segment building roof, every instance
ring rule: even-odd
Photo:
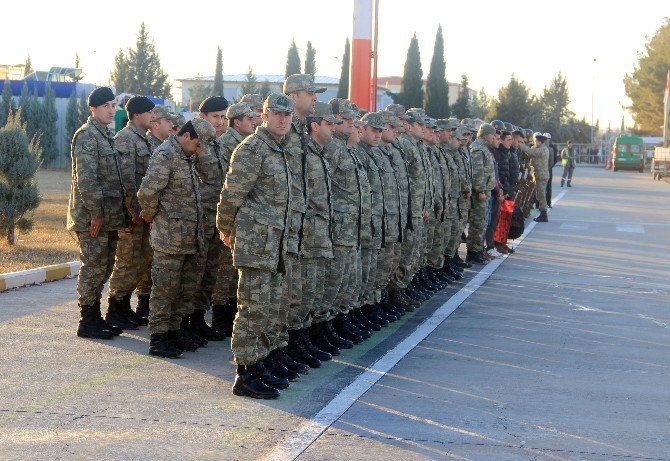
[[[274,75],[260,74],[255,76],[259,83],[266,81],[270,83],[283,84],[285,77],[284,75]],[[339,78],[337,78],[326,76],[317,76],[315,78],[315,84],[331,85],[335,85],[339,84]],[[247,74],[234,74],[232,75],[223,75],[223,82],[243,82],[247,81]],[[209,82],[214,80],[214,76],[198,76],[196,77],[175,79],[180,82],[187,81],[200,81]]]

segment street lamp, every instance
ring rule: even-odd
[[[595,64],[597,60],[596,58],[593,58],[592,63],[592,87],[591,110],[591,149],[594,149],[594,98],[595,68]]]

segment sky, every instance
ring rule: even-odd
[[[538,95],[560,71],[567,77],[571,98],[571,111],[590,122],[592,113],[602,126],[619,126],[625,114],[627,126],[632,120],[622,107],[628,104],[623,85],[623,77],[632,71],[647,38],[652,36],[670,13],[667,2],[646,0],[632,2],[586,2],[582,1],[544,2],[525,0],[502,3],[498,1],[459,2],[432,0],[379,0],[379,76],[401,75],[410,39],[415,32],[419,41],[424,78],[428,73],[438,24],[443,26],[448,81],[458,82],[465,73],[473,89],[495,95],[513,74]],[[118,49],[134,46],[140,23],[144,22],[160,56],[163,67],[171,79],[214,74],[217,45],[222,47],[224,74],[242,74],[251,66],[256,74],[284,74],[287,49],[295,39],[303,60],[307,41],[311,41],[317,52],[317,75],[339,77],[345,40],[352,35],[353,0],[218,1],[188,2],[144,2],[123,0],[101,3],[65,0],[51,2],[38,0],[27,3],[13,1],[3,6],[3,17],[18,19],[2,21],[3,45],[0,49],[0,64],[20,64],[30,53],[33,69],[46,70],[52,66],[74,66],[75,51],[79,53],[86,82],[106,84]]]

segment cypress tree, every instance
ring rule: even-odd
[[[18,108],[21,112],[20,116],[21,120],[21,124],[26,125],[27,124],[31,115],[31,103],[30,92],[29,94],[27,83],[24,82],[19,99],[17,110]]]
[[[402,103],[408,108],[419,107],[423,107],[423,94],[424,94],[422,77],[423,73],[421,66],[421,61],[418,40],[414,33],[409,45],[401,84],[400,95]]]
[[[460,119],[467,118],[471,117],[470,110],[470,104],[469,95],[468,80],[467,76],[463,73],[461,80],[461,87],[459,95],[455,103],[451,108],[451,112],[455,117]]]
[[[31,55],[28,55],[25,62],[24,73],[24,77],[28,75],[34,71],[32,67],[30,56]]]
[[[81,96],[79,102],[79,122],[76,128],[78,129],[80,126],[87,122],[90,114],[90,110],[88,104],[86,92],[82,91]]]
[[[446,65],[444,55],[444,42],[441,25],[437,29],[433,55],[427,80],[425,99],[425,109],[427,114],[434,118],[444,118],[448,117],[450,112],[449,103],[448,86],[446,78]]]
[[[5,124],[9,117],[16,109],[14,104],[12,91],[9,78],[7,78],[4,83],[2,94],[2,103],[0,107],[0,128]]]
[[[287,58],[285,72],[285,77],[294,74],[299,74],[301,71],[301,64],[299,55],[297,47],[295,41],[293,40],[287,54]]]
[[[77,51],[75,54],[75,56],[74,67],[78,69],[80,68],[80,59]],[[78,82],[82,80],[83,78],[83,74],[75,77],[71,77],[74,82]]]
[[[36,173],[39,167],[40,149],[36,137],[31,140],[27,137],[25,124],[21,123],[20,108],[17,113],[10,115],[4,127],[0,128],[0,232],[7,236],[7,240],[10,245],[15,244],[15,231],[17,227],[22,232],[28,232],[32,226],[32,217],[30,212],[39,206],[40,199],[36,181]]]
[[[306,51],[306,56],[304,66],[304,73],[312,75],[313,78],[316,73],[317,68],[316,67],[316,51],[313,47],[311,41],[308,41]]]
[[[349,97],[349,84],[350,62],[350,42],[348,37],[345,42],[345,46],[344,53],[342,59],[342,63],[341,74],[338,89],[337,97],[340,98],[345,98],[345,99]]]
[[[223,96],[224,92],[223,70],[222,57],[222,51],[220,46],[218,46],[215,71],[214,80],[212,91],[212,95],[219,96]]]
[[[55,95],[48,81],[45,88],[45,93],[42,105],[42,111],[43,129],[41,139],[42,161],[45,165],[58,158],[58,152],[56,142],[58,116],[56,111],[55,102]]]
[[[259,86],[257,80],[257,78],[253,72],[253,70],[250,65],[246,74],[246,81],[240,86],[240,90],[241,95],[248,94],[255,94],[259,93]]]

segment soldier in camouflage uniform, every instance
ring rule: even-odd
[[[540,215],[533,219],[537,222],[548,222],[547,211],[547,203],[545,191],[547,187],[547,183],[550,179],[549,169],[548,165],[550,152],[546,144],[547,138],[541,133],[537,132],[533,134],[534,144],[532,148],[523,143],[520,144],[520,149],[525,155],[529,157],[533,168],[533,173],[536,185],[535,188],[535,197],[538,203],[538,207],[540,211]]]
[[[67,218],[67,230],[75,232],[79,243],[81,264],[77,283],[78,303],[81,315],[77,332],[77,336],[105,339],[110,339],[116,334],[120,334],[122,330],[106,324],[101,315],[100,302],[104,285],[112,273],[119,230],[130,227],[130,217],[123,204],[129,204],[131,198],[126,192],[122,172],[119,155],[114,149],[113,132],[107,127],[114,120],[115,108],[115,97],[110,88],[102,87],[92,91],[88,98],[91,115],[83,126],[74,135],[71,147],[72,179]]]
[[[152,152],[164,142],[168,138],[173,127],[173,121],[172,117],[166,109],[160,106],[156,106],[152,111],[153,116],[151,122],[151,126],[147,132],[147,138],[151,146],[151,150]]]
[[[288,380],[273,375],[265,366],[273,362],[282,365],[286,356],[282,348],[277,348],[276,320],[282,308],[282,284],[286,270],[286,248],[290,218],[292,175],[285,146],[285,137],[291,128],[291,120],[294,110],[293,100],[286,95],[272,94],[265,100],[263,115],[264,124],[242,142],[233,152],[225,182],[217,208],[217,225],[224,243],[232,248],[233,262],[238,271],[239,277],[237,298],[238,310],[233,328],[231,346],[237,367],[237,375],[233,389],[233,394],[262,398],[278,398],[278,389],[288,387]]]
[[[184,350],[195,350],[193,341],[180,330],[184,315],[192,311],[194,294],[200,277],[199,263],[204,254],[204,241],[202,207],[198,181],[195,170],[193,157],[201,151],[201,143],[209,142],[214,136],[214,128],[203,119],[195,119],[182,127],[176,136],[172,135],[152,155],[145,177],[137,194],[142,211],[141,216],[147,223],[153,223],[150,235],[150,242],[154,252],[152,271],[153,284],[150,301],[149,331],[151,335],[150,354],[163,357],[176,358],[181,356]]]
[[[205,340],[218,341],[226,339],[226,333],[211,328],[204,320],[205,312],[210,309],[212,294],[218,271],[220,255],[222,250],[222,243],[216,227],[216,209],[220,192],[223,187],[228,167],[228,159],[224,156],[222,146],[217,138],[225,133],[225,119],[228,101],[220,96],[210,96],[200,103],[198,117],[205,120],[214,127],[216,134],[214,138],[201,143],[201,151],[194,164],[197,173],[200,181],[199,186],[202,199],[203,213],[205,259],[200,267],[201,271],[201,276],[195,296],[194,305],[194,310],[186,315],[182,327],[190,329],[190,333],[197,340],[198,335]]]
[[[304,172],[305,158],[305,147],[308,140],[306,132],[306,119],[313,111],[317,99],[316,94],[327,90],[315,86],[312,75],[307,74],[295,74],[286,78],[282,92],[293,100],[295,111],[290,132],[287,134],[285,147],[292,173],[291,194],[291,219],[287,237],[286,280],[285,282],[283,308],[276,320],[276,327],[278,331],[276,347],[280,348],[289,343],[288,353],[294,360],[314,368],[321,367],[320,360],[329,360],[331,355],[316,347],[310,340],[308,328],[299,321],[299,313],[303,311],[302,280],[303,270],[301,266],[303,229],[306,209],[306,189]]]
[[[125,231],[119,233],[114,268],[109,281],[109,306],[106,321],[123,329],[137,329],[137,325],[148,325],[148,319],[135,313],[130,304],[132,294],[135,289],[139,297],[148,297],[151,291],[151,278],[150,271],[152,255],[149,239],[149,225],[139,218],[140,210],[136,197],[133,201],[132,213],[133,217],[132,227]],[[152,151],[152,146],[146,133],[151,126],[155,104],[144,96],[134,96],[125,104],[129,123],[115,135],[115,148],[128,171],[128,176],[134,180],[125,186],[128,192],[135,196],[147,169]]]
[[[261,125],[261,118],[263,103],[264,102],[262,96],[258,94],[246,94],[242,96],[239,102],[247,103],[256,116],[253,119],[254,125],[254,129]]]
[[[480,125],[476,140],[472,144],[470,150],[472,170],[472,206],[469,218],[469,227],[467,241],[467,260],[477,264],[483,264],[487,261],[482,255],[484,233],[486,229],[488,217],[488,203],[491,192],[496,184],[494,165],[490,148],[495,141],[495,128],[487,123]]]
[[[224,245],[221,250],[218,273],[212,295],[212,327],[224,332],[228,336],[232,336],[233,321],[237,310],[237,301],[236,297],[238,280],[237,271],[233,265],[232,254],[229,247]],[[233,151],[244,139],[256,130],[256,115],[245,101],[232,105],[227,109],[226,116],[228,127],[225,133],[218,139],[218,143],[221,147],[220,155],[226,166],[225,173],[227,171],[231,156]]]

